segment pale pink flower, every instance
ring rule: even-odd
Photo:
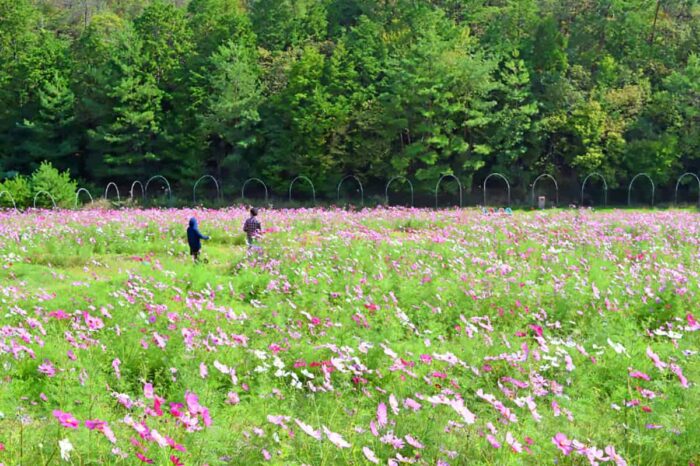
[[[421,443],[416,439],[410,435],[407,435],[403,438],[405,438],[407,443],[415,448],[420,449],[424,448],[424,445]]]
[[[143,389],[144,393],[144,397],[147,399],[153,399],[154,397],[154,392],[153,385],[150,383],[145,383]]]
[[[115,358],[112,363],[112,366],[114,370],[116,378],[119,379],[121,378],[120,367],[121,361],[117,358]]]
[[[398,415],[400,411],[399,410],[399,405],[397,400],[394,394],[391,394],[389,398],[389,403],[391,407],[392,411],[394,415]]]
[[[606,454],[610,457],[610,460],[615,462],[617,466],[627,466],[627,464],[623,457],[616,452],[614,446],[610,445],[604,449]]]
[[[367,460],[374,464],[379,464],[380,462],[373,451],[367,447],[363,447],[362,451],[365,456]]]
[[[492,434],[487,434],[486,438],[491,445],[492,447],[497,449],[501,447],[501,445]]]
[[[657,354],[653,352],[653,350],[649,347],[647,347],[646,352],[647,356],[653,361],[655,366],[660,370],[666,369],[665,368],[669,365],[661,360]]]
[[[683,374],[682,369],[677,365],[673,363],[671,363],[669,367],[671,371],[672,372],[677,376],[683,388],[688,388],[689,386],[688,382],[686,378]]]
[[[384,427],[387,425],[388,421],[387,413],[387,409],[386,405],[382,402],[378,404],[377,413],[377,421],[380,427]]]
[[[507,432],[506,435],[506,443],[510,446],[513,451],[517,453],[521,453],[523,451],[522,446],[522,444],[515,439],[513,435],[509,432]]]
[[[295,419],[295,422],[302,430],[304,432],[308,435],[317,440],[321,440],[322,439],[322,435],[320,431],[316,430],[315,430],[309,425],[298,419]]]
[[[323,431],[328,439],[338,448],[350,448],[351,444],[344,440],[341,435],[333,432],[329,430],[326,426],[322,426]]]
[[[405,407],[414,411],[419,411],[421,408],[421,404],[410,398],[406,398],[404,401],[404,407]]]

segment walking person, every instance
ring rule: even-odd
[[[250,208],[250,217],[244,222],[243,230],[246,234],[246,242],[249,249],[253,248],[254,245],[260,235],[261,229],[261,224],[257,218],[258,213],[258,209],[254,208]]]
[[[202,247],[201,242],[202,239],[207,240],[211,237],[202,234],[198,228],[198,221],[194,217],[189,220],[189,226],[187,230],[187,236],[188,242],[190,249],[190,254],[193,258],[193,260],[196,264],[198,261],[200,252]]]

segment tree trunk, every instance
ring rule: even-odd
[[[661,0],[657,0],[656,8],[653,23],[652,28],[649,39],[649,45],[653,47],[653,43],[655,36],[655,32],[659,13],[661,4]]]

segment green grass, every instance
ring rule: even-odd
[[[129,438],[140,436],[122,420],[128,415],[187,447],[185,453],[157,446],[152,437],[140,438],[146,456],[158,464],[170,464],[170,454],[189,464],[365,464],[362,447],[370,447],[383,462],[399,453],[423,464],[434,464],[440,459],[453,464],[587,464],[577,452],[565,457],[550,440],[557,432],[599,449],[611,444],[631,464],[686,464],[700,459],[698,333],[685,329],[687,313],[698,313],[698,215],[688,212],[612,212],[573,214],[563,211],[488,218],[472,211],[416,212],[401,211],[269,213],[263,221],[279,230],[264,237],[261,254],[248,255],[240,229],[241,211],[198,213],[203,231],[214,239],[204,244],[205,263],[193,264],[183,240],[185,213],[148,211],[132,214],[75,213],[64,222],[19,215],[13,225],[24,234],[21,242],[6,241],[0,249],[0,302],[4,316],[3,349],[22,344],[36,354],[1,352],[0,461],[6,464],[59,464],[58,441],[67,437],[75,447],[70,460],[75,464],[140,464]],[[167,411],[169,403],[183,403],[189,390],[211,411],[212,426],[188,433]],[[51,413],[55,408],[72,413],[79,420],[108,420],[125,458],[98,431],[63,429]],[[317,442],[299,429],[294,419],[341,434],[353,447],[339,450],[326,438]],[[459,427],[448,422],[464,422],[453,408],[427,401],[438,394],[461,397],[477,422]],[[377,438],[369,432],[380,402],[388,405],[392,394],[401,406]],[[683,389],[673,372],[657,370],[646,354],[647,347],[681,367],[691,386]],[[165,400],[163,417],[148,415],[143,382],[153,383],[156,394]],[[399,438],[410,434],[426,446],[422,450],[406,445],[399,451],[379,439],[390,431]],[[504,424],[497,410],[477,395],[478,390],[494,396],[517,416],[517,422]],[[329,386],[323,387],[324,375],[317,363],[334,359],[339,368],[328,375]],[[531,449],[517,455],[505,442],[507,432]],[[532,396],[540,421],[513,400]],[[93,331],[86,326],[84,313],[103,319],[104,327]],[[502,448],[494,450],[485,439],[490,421]],[[268,422],[267,415],[291,416],[287,429]],[[521,352],[525,343],[530,355],[519,362],[498,358]],[[236,382],[215,368],[216,362],[236,369]],[[47,359],[57,368],[50,378],[37,369]],[[135,405],[127,410],[112,394],[127,394]],[[629,378],[629,367],[650,375],[651,381]],[[423,406],[416,413],[402,406],[407,397]],[[49,314],[63,309],[72,318],[58,321]],[[617,354],[607,340],[624,345],[627,354]],[[636,388],[653,390],[655,399],[645,399]],[[225,402],[231,391],[241,399],[235,406]],[[571,412],[556,417],[552,402]],[[505,377],[529,383],[518,390]],[[542,327],[543,339],[537,339],[532,326]],[[200,377],[200,364],[207,365],[208,377]],[[111,365],[119,358],[120,378]],[[626,402],[637,399],[640,406],[625,407]],[[271,454],[270,462],[263,460],[263,448]],[[423,362],[420,355],[431,355],[432,363]],[[576,368],[567,371],[567,356]]]

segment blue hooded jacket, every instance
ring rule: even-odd
[[[191,249],[196,251],[201,249],[201,239],[209,240],[209,237],[201,234],[198,228],[197,220],[195,218],[191,218],[189,222],[189,226],[187,230],[187,236],[189,245]]]

